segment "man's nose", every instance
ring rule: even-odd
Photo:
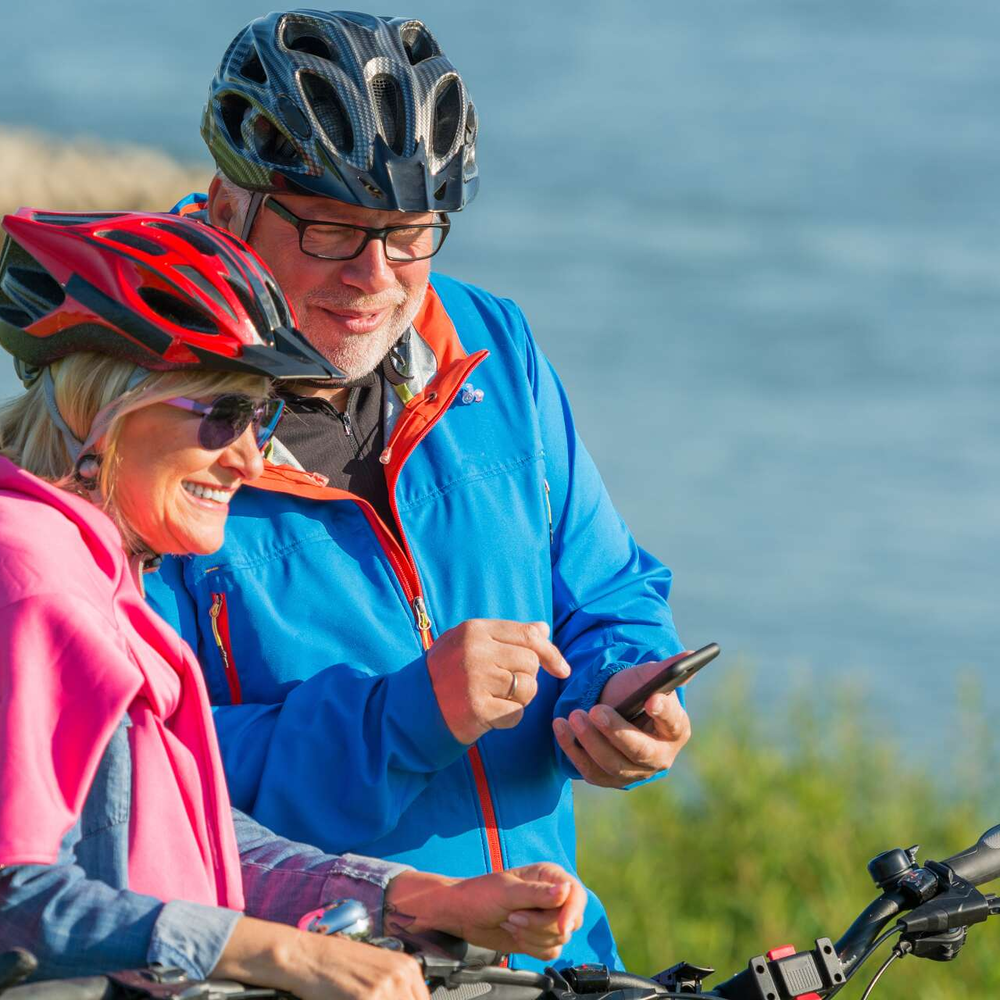
[[[386,258],[383,243],[379,240],[371,239],[358,256],[342,264],[341,277],[343,282],[354,287],[367,294],[373,294],[386,290],[396,284],[396,277],[389,262]]]

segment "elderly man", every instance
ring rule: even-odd
[[[515,304],[430,271],[430,261],[477,187],[476,115],[464,82],[420,21],[308,10],[274,13],[251,22],[228,47],[211,88],[202,131],[220,169],[206,201],[194,195],[178,206],[245,237],[271,265],[311,342],[346,374],[339,385],[294,383],[282,388],[289,412],[266,475],[233,499],[224,549],[209,558],[167,559],[149,590],[155,605],[197,649],[206,671],[234,802],[277,831],[332,851],[355,851],[465,877],[546,858],[573,870],[575,851],[571,778],[619,788],[662,774],[690,735],[687,717],[676,696],[654,695],[646,702],[653,728],[640,732],[609,709],[681,649],[667,605],[670,572],[637,546],[614,508],[576,431],[564,391]],[[581,930],[564,950],[562,962],[618,962],[613,939],[600,903],[591,895]]]

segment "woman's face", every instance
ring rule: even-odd
[[[222,546],[229,500],[242,483],[261,475],[264,463],[251,425],[237,440],[221,450],[207,450],[198,444],[199,415],[162,403],[143,408],[124,416],[118,440],[118,461],[114,497],[121,517],[153,552],[161,554],[211,553]]]

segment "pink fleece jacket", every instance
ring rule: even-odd
[[[180,899],[243,910],[239,857],[217,743],[201,671],[189,647],[148,607],[137,589],[114,522],[84,499],[60,490],[0,457],[0,865],[56,862],[61,841],[78,819],[105,748],[124,715],[129,714],[133,778],[129,841],[129,889],[167,900]]]

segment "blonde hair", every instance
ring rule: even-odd
[[[269,380],[259,375],[204,371],[152,372],[135,387],[125,392],[136,366],[108,355],[80,352],[61,359],[50,366],[56,404],[64,422],[81,442],[86,440],[97,412],[117,399],[121,399],[104,436],[98,484],[103,509],[115,520],[127,543],[134,547],[135,537],[120,515],[114,500],[119,457],[117,447],[123,421],[131,412],[177,396],[204,398],[230,392],[241,392],[260,397],[268,395]],[[0,453],[22,468],[62,488],[86,495],[75,475],[74,460],[47,407],[42,379],[38,379],[21,395],[0,406]]]

